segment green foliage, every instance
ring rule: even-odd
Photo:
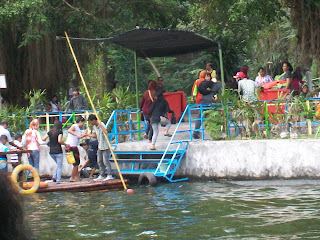
[[[0,119],[1,121],[4,120],[8,121],[10,130],[11,131],[14,133],[21,133],[25,130],[26,126],[25,120],[26,118],[27,113],[28,115],[27,109],[23,108],[19,108],[19,106],[11,106],[9,107],[4,107],[0,112]]]
[[[37,90],[33,90],[28,93],[25,93],[24,98],[27,100],[29,100],[30,104],[28,108],[27,107],[28,112],[35,113],[33,112],[40,111],[45,111],[43,103],[46,101],[46,90],[43,90],[39,89]]]
[[[219,140],[221,136],[221,134],[224,128],[225,120],[225,119],[221,110],[215,110],[217,109],[213,110],[209,110],[204,112],[204,117],[205,115],[206,119],[204,122],[204,126],[206,130],[211,137],[216,140]]]

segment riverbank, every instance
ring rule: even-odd
[[[320,178],[320,163],[318,155],[318,151],[319,139],[282,139],[280,140],[243,140],[221,141],[206,141],[190,142],[186,153],[175,176],[205,179],[219,178],[242,179],[257,179],[280,178]],[[40,175],[52,175],[55,169],[56,164],[50,156],[48,146],[41,146],[40,159]],[[146,150],[151,146],[145,141],[140,142],[120,143],[116,149],[121,150],[133,151]],[[72,165],[68,164],[65,155],[64,156],[62,175],[66,177],[71,175]],[[79,147],[81,162],[83,165],[85,152],[83,148]],[[24,153],[23,160],[27,163],[27,158]],[[165,149],[165,144],[158,146]]]

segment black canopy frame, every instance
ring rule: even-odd
[[[137,108],[139,108],[138,90],[137,63],[137,57],[145,58],[148,57],[162,57],[178,55],[190,53],[198,51],[211,49],[214,51],[218,50],[219,54],[222,88],[222,93],[224,93],[225,86],[224,81],[224,76],[222,54],[221,44],[208,38],[191,31],[163,29],[145,28],[136,27],[135,29],[129,31],[113,37],[107,38],[98,38],[94,39],[84,38],[74,38],[70,37],[70,40],[76,40],[100,42],[111,42],[117,44],[133,51],[134,51],[135,79]],[[65,37],[56,37],[59,39],[63,39]]]

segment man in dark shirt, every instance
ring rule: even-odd
[[[166,92],[166,89],[164,85],[164,81],[162,77],[158,77],[157,89],[160,89],[164,92],[162,93]]]
[[[74,89],[73,87],[73,97],[72,97],[66,110],[66,111],[71,110],[79,111],[84,110],[88,110],[88,107],[86,102],[83,96],[79,94],[79,90],[76,86]]]

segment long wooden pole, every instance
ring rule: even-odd
[[[70,50],[72,54],[78,71],[83,85],[89,100],[92,108],[98,120],[99,121],[100,121],[99,117],[95,108],[85,82],[80,68],[76,57],[69,39],[69,38],[66,31],[65,34]],[[119,174],[120,178],[121,181],[125,190],[127,190],[127,187],[125,183],[122,175],[117,161],[114,153],[108,138],[106,133],[103,132],[105,138],[109,147],[111,153],[115,164]]]

